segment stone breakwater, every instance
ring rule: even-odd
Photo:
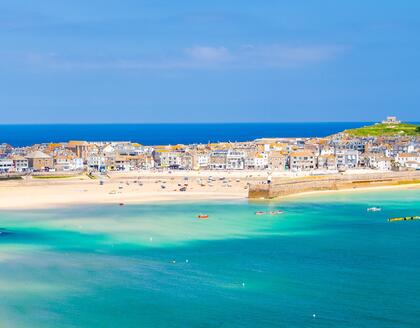
[[[386,172],[367,174],[349,174],[322,176],[313,176],[301,178],[294,178],[274,180],[271,184],[257,183],[250,184],[249,188],[248,197],[252,199],[268,199],[306,192],[333,190],[352,189],[374,187],[399,185],[420,183],[420,171],[409,171],[407,172]]]

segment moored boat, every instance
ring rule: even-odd
[[[208,219],[209,216],[206,214],[200,214],[196,216],[198,217],[196,218],[203,219]]]
[[[280,210],[276,210],[274,211],[270,211],[270,215],[276,215],[281,214],[284,212]]]

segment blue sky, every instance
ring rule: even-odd
[[[223,0],[202,1],[84,0],[0,0],[0,123],[181,122],[342,121],[374,121],[393,114],[407,121],[420,121],[420,28],[420,1],[354,0],[235,1]]]

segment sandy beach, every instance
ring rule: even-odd
[[[226,179],[220,180],[221,174],[194,175],[190,174],[147,173],[143,174],[130,172],[112,174],[108,177],[101,177],[97,179],[91,179],[85,175],[67,178],[52,178],[46,179],[42,178],[26,177],[22,180],[0,181],[0,209],[25,209],[55,207],[74,205],[95,204],[123,204],[160,201],[179,201],[225,199],[244,199],[247,195],[247,183],[255,178],[247,178],[243,175],[231,175],[225,174]],[[181,187],[186,187],[186,191],[180,191]],[[209,176],[214,177],[211,181],[207,180]]]
[[[37,178],[28,176],[21,180],[0,181],[0,209],[25,209],[46,208],[77,205],[100,204],[129,204],[145,202],[170,201],[185,201],[247,199],[248,191],[248,183],[264,182],[267,176],[266,172],[252,172],[242,171],[238,172],[190,171],[159,172],[155,171],[143,171],[139,172],[115,172],[106,177],[102,175],[93,180],[85,175],[65,178]],[[370,191],[394,188],[419,188],[420,184],[409,184],[396,186],[381,186],[365,188],[307,192],[286,196],[286,198],[312,194],[359,191],[366,190]],[[288,177],[280,173],[276,178],[287,179]],[[186,191],[180,191],[181,187],[185,187]]]

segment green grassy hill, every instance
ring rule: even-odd
[[[374,125],[358,128],[346,130],[344,132],[351,136],[359,137],[376,136],[420,136],[420,125],[410,124],[406,123],[394,124],[385,124],[379,123]]]

